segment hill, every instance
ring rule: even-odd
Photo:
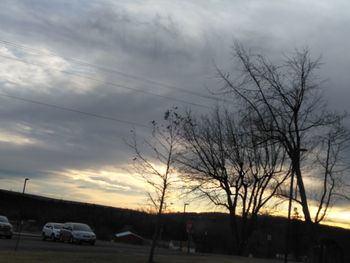
[[[4,190],[0,190],[0,214],[5,215],[16,225],[20,217],[26,222],[25,227],[26,231],[40,232],[43,225],[47,222],[62,222],[73,221],[87,223],[94,229],[99,239],[112,240],[113,234],[126,229],[131,230],[146,238],[152,238],[155,217],[151,214],[133,210],[50,198]],[[187,240],[185,222],[189,220],[193,222],[192,240],[195,242],[197,251],[209,253],[229,253],[231,241],[229,223],[227,215],[223,213],[179,213],[171,213],[163,215],[163,224],[161,238],[163,242],[173,240]],[[284,252],[286,225],[286,218],[267,216],[260,216],[258,220],[258,227],[250,239],[247,252],[262,257],[271,257]],[[344,253],[345,258],[350,259],[350,251],[346,248],[350,247],[350,231],[345,229],[327,226],[317,225],[314,229],[316,243],[330,242]],[[305,255],[311,251],[305,226],[302,221],[293,220],[291,224],[292,234],[289,238],[291,250],[300,255]]]

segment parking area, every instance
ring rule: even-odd
[[[39,251],[62,252],[103,253],[116,253],[139,254],[147,254],[149,248],[146,246],[141,246],[118,243],[98,240],[94,246],[87,244],[73,244],[65,242],[61,242],[53,241],[49,240],[43,241],[40,235],[24,233],[21,236],[18,248],[18,251]],[[0,251],[13,251],[16,245],[17,235],[15,234],[12,239],[9,240],[4,238],[0,238]],[[157,251],[161,254],[178,254],[178,252],[173,250],[165,249],[160,249]]]
[[[95,246],[91,246],[87,244],[83,245],[50,241],[42,241],[40,235],[32,235],[24,234],[21,238],[18,251],[14,251],[17,239],[15,234],[12,240],[0,239],[0,262],[13,263],[35,263],[39,262],[52,263],[57,263],[61,262],[70,263],[103,263],[107,262],[124,263],[144,263],[147,259],[149,247],[145,246],[131,245],[97,240]],[[197,254],[189,255],[173,250],[158,248],[155,259],[160,263],[252,263],[280,263],[283,261],[229,256],[227,255]]]
[[[32,263],[36,263],[40,261],[47,263],[66,262],[82,263],[103,262],[129,262],[131,263],[146,262],[149,249],[149,246],[141,246],[118,243],[103,241],[98,240],[94,246],[83,244],[82,245],[76,244],[51,241],[52,240],[43,241],[40,235],[30,235],[24,234],[20,240],[18,251],[14,251],[17,239],[15,234],[11,240],[4,239],[0,239],[0,262],[13,263],[25,262]],[[163,258],[158,262],[171,262],[169,259],[177,259],[175,262],[187,262],[179,259],[184,255],[181,253],[167,249],[161,249],[157,249],[157,259]]]

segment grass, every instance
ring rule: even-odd
[[[36,263],[40,262],[51,263],[109,263],[145,263],[147,259],[147,255],[140,255],[113,253],[114,254],[93,253],[95,254],[87,253],[61,252],[0,252],[0,262],[13,263]],[[156,255],[155,260],[159,263],[269,263],[280,262],[282,261],[259,259],[238,257],[219,255],[193,255],[179,254],[177,255]]]

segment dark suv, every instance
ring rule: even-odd
[[[6,216],[0,216],[0,236],[4,236],[8,239],[11,239],[13,234],[12,226],[9,222]]]
[[[96,241],[96,236],[92,229],[86,224],[80,223],[76,223],[68,222],[70,223],[65,223],[60,231],[60,240],[64,242],[67,241],[71,243],[78,243],[80,244],[84,242],[84,243],[88,243],[92,245],[94,245]]]

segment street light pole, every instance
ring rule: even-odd
[[[15,248],[15,251],[19,250],[18,249],[19,244],[21,235],[22,225],[22,204],[20,204],[20,208],[18,224],[17,225],[18,235]],[[27,181],[29,181],[29,178],[25,178],[23,188],[22,194],[22,198],[24,197]]]
[[[24,183],[22,194],[26,193],[25,192],[27,182],[29,179],[30,178],[25,178]]]
[[[188,204],[190,203],[184,203],[184,207],[183,214],[185,215],[186,210],[186,206],[190,205]]]

